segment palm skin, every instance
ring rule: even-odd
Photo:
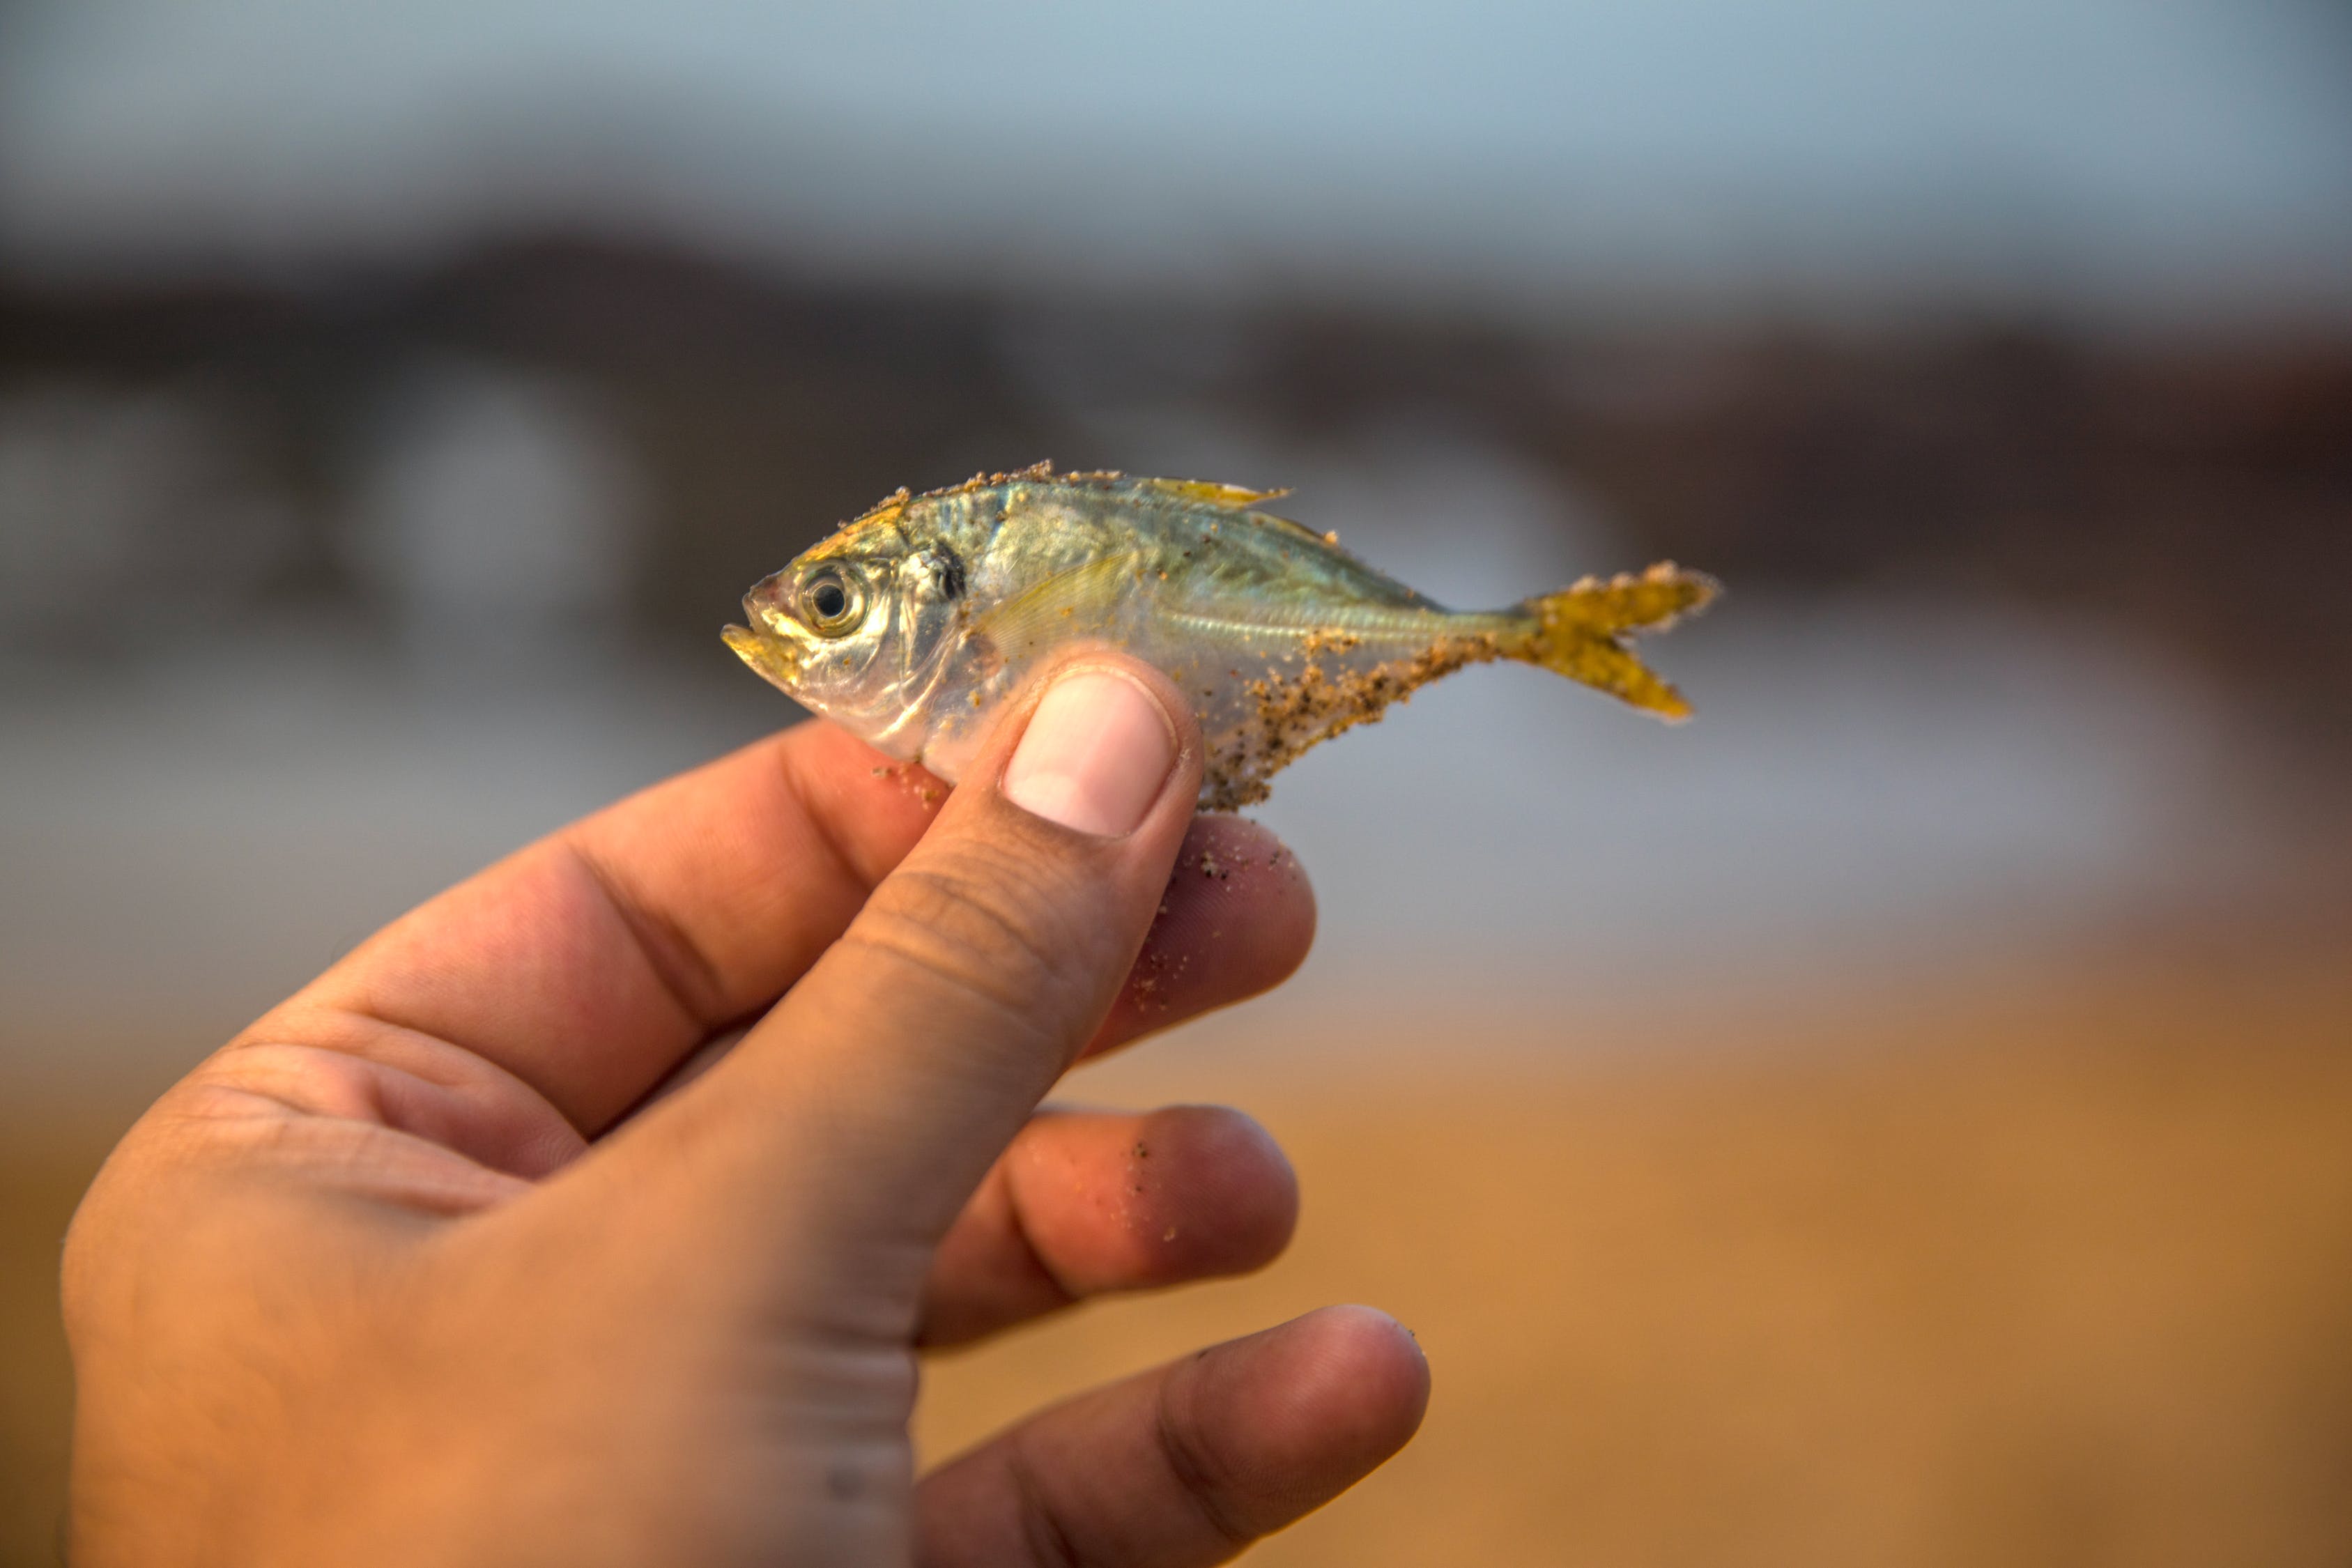
[[[1351,1485],[1411,1436],[1426,1397],[1426,1371],[1408,1335],[1368,1309],[1329,1309],[1042,1413],[918,1482],[907,1433],[921,1347],[967,1341],[1092,1295],[1254,1268],[1287,1241],[1297,1191],[1278,1149],[1238,1112],[1195,1107],[1130,1115],[1037,1110],[1072,1061],[1276,984],[1304,956],[1314,918],[1304,879],[1261,829],[1192,814],[1200,746],[1172,690],[1138,666],[1175,726],[1177,759],[1132,833],[1077,833],[1013,805],[1000,783],[1034,702],[1013,712],[964,785],[947,797],[826,725],[803,725],[619,804],[523,851],[396,921],[206,1061],[132,1129],[86,1199],[68,1243],[64,1295],[79,1382],[72,1533],[79,1563],[1207,1564]],[[1169,875],[1205,848],[1238,872],[1228,881]]]

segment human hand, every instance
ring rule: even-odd
[[[946,803],[835,729],[812,722],[646,792],[522,851],[390,925],[175,1086],[123,1140],[77,1215],[65,1256],[65,1304],[79,1385],[71,1532],[79,1563],[1210,1563],[1351,1485],[1411,1436],[1426,1398],[1426,1367],[1401,1328],[1368,1309],[1329,1309],[1049,1409],[916,1482],[908,1435],[919,1347],[967,1341],[1093,1294],[1254,1268],[1286,1244],[1297,1205],[1289,1168],[1262,1131],[1233,1110],[1039,1114],[1037,1101],[1073,1060],[1276,984],[1305,953],[1312,895],[1261,829],[1193,814],[1201,745],[1180,697],[1155,671],[1103,655],[1011,714]],[[1169,876],[1181,847],[1235,868],[1229,881]]]

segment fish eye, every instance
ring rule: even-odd
[[[857,580],[838,567],[827,566],[815,571],[803,584],[800,596],[805,622],[821,635],[831,637],[846,634],[862,616],[862,595]]]

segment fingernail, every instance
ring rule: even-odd
[[[1003,795],[1016,805],[1066,827],[1097,836],[1121,837],[1134,830],[1158,795],[1176,759],[1173,730],[1160,704],[1134,680],[1119,673],[1096,668],[1076,670],[1057,679],[1040,701],[1003,776]]]

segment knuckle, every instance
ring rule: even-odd
[[[929,863],[903,867],[880,888],[859,921],[864,939],[889,947],[908,962],[1009,1009],[1026,1011],[1042,996],[1059,994],[1096,967],[1099,944],[1051,881],[998,854],[961,852]]]
[[[1080,1548],[1054,1498],[1027,1444],[1016,1437],[1010,1453],[1008,1467],[1017,1501],[1017,1515],[1028,1561],[1037,1568],[1082,1568],[1090,1559]]]
[[[1180,1380],[1171,1378],[1164,1384],[1157,1405],[1154,1432],[1157,1447],[1188,1509],[1229,1554],[1237,1553],[1254,1542],[1259,1533],[1236,1516],[1231,1503],[1236,1492],[1232,1478],[1224,1474],[1193,1424],[1169,1394]]]

